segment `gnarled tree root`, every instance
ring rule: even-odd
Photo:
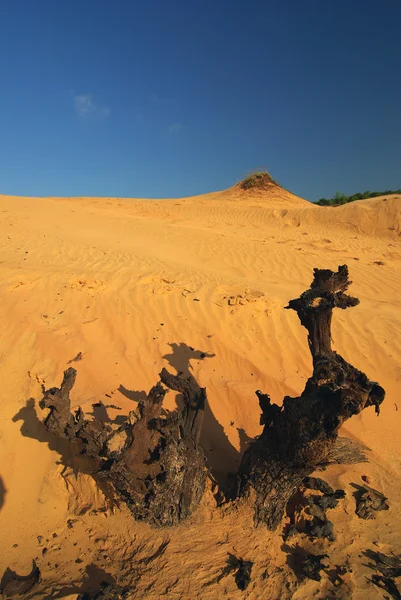
[[[87,420],[80,407],[73,415],[69,395],[75,381],[76,369],[70,368],[65,371],[63,381],[60,388],[43,389],[43,396],[40,406],[51,410],[45,420],[45,426],[50,432],[82,445],[82,452],[92,459],[92,474],[99,478],[103,478],[112,485],[117,495],[126,503],[137,519],[145,520],[155,526],[166,526],[176,524],[189,515],[201,500],[207,475],[204,454],[198,445],[202,425],[207,392],[199,386],[192,376],[172,375],[164,368],[160,375],[161,380],[150,391],[146,399],[140,402],[135,410],[130,413],[126,422],[120,428],[98,420]],[[165,413],[162,404],[167,390],[162,384],[181,393],[184,400],[184,408],[179,412]]]
[[[254,519],[256,525],[263,523],[274,530],[281,521],[286,505],[306,476],[313,472],[317,465],[329,462],[335,453],[335,447],[339,429],[346,420],[369,406],[374,406],[377,414],[385,395],[383,388],[368,379],[366,375],[358,370],[331,349],[331,323],[333,307],[344,309],[359,304],[359,300],[344,293],[350,284],[347,266],[343,265],[336,271],[314,269],[314,280],[309,289],[298,298],[290,301],[287,307],[296,311],[302,324],[308,331],[308,341],[313,360],[313,373],[300,397],[294,398],[286,396],[281,407],[271,403],[268,395],[257,390],[262,415],[261,422],[264,426],[263,432],[243,455],[239,470],[239,495],[248,495],[252,489],[256,495]]]

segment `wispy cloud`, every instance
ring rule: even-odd
[[[183,124],[180,122],[176,122],[169,125],[168,130],[170,134],[178,133],[180,131],[184,128]]]
[[[91,94],[77,94],[73,96],[73,102],[75,110],[78,116],[82,118],[93,116],[98,117],[105,117],[109,116],[110,112],[109,108],[96,103],[95,103]]]

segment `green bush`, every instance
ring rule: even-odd
[[[362,193],[357,193],[351,196],[347,196],[338,192],[336,194],[333,198],[321,198],[314,203],[321,206],[339,206],[351,202],[362,199],[374,198],[379,196],[395,194],[401,194],[401,190],[388,190],[381,192],[376,191],[372,192],[368,190]]]
[[[266,189],[272,185],[277,185],[277,182],[272,178],[268,172],[255,172],[251,174],[241,181],[239,185],[243,190],[258,189]]]

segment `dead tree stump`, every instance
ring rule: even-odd
[[[136,409],[130,413],[126,422],[120,427],[97,420],[87,420],[81,408],[71,414],[69,395],[75,381],[76,369],[70,368],[64,372],[64,378],[60,388],[43,389],[43,397],[40,403],[41,408],[51,409],[44,422],[48,431],[81,445],[83,454],[91,458],[92,475],[105,480],[112,485],[116,493],[128,506],[136,518],[146,521],[155,526],[166,526],[176,524],[189,515],[199,503],[203,494],[206,477],[205,456],[199,445],[207,390],[199,387],[193,376],[172,375],[164,368],[160,374],[161,381],[152,388],[145,400],[140,401]],[[184,408],[180,411],[165,413],[162,404],[167,390],[162,384],[181,393],[184,400]]]
[[[342,265],[337,271],[314,269],[314,278],[309,289],[298,298],[290,301],[286,308],[295,310],[303,326],[307,329],[309,346],[313,360],[313,373],[300,397],[294,398],[286,396],[281,407],[271,403],[269,396],[257,390],[261,411],[261,422],[264,426],[263,432],[248,449],[243,456],[239,470],[239,494],[243,496],[253,491],[255,495],[255,507],[254,520],[256,525],[263,523],[270,529],[275,529],[281,521],[286,505],[301,484],[302,480],[314,470],[317,465],[329,460],[334,448],[340,428],[344,421],[372,405],[378,413],[386,392],[378,384],[370,381],[367,376],[347,362],[331,348],[331,324],[333,307],[344,309],[357,305],[359,300],[344,293],[350,285],[347,265]]]

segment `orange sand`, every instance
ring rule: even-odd
[[[0,574],[9,566],[24,575],[36,556],[43,580],[32,592],[36,598],[75,597],[79,589],[97,589],[104,570],[123,585],[133,585],[132,598],[232,599],[383,598],[383,593],[368,581],[372,573],[362,552],[368,548],[401,553],[400,489],[401,363],[401,197],[391,196],[362,201],[336,208],[317,207],[279,188],[266,192],[242,192],[237,188],[192,198],[159,201],[106,198],[26,198],[0,195]],[[43,382],[48,387],[59,385],[68,362],[81,352],[82,360],[73,364],[79,372],[72,394],[73,403],[91,414],[93,401],[115,404],[122,410],[108,409],[111,420],[133,409],[139,396],[156,382],[162,366],[192,370],[201,385],[207,387],[209,403],[202,442],[214,475],[235,470],[247,442],[260,431],[256,388],[268,392],[277,403],[285,394],[299,395],[312,368],[305,333],[295,313],[282,308],[310,285],[313,267],[334,269],[346,262],[354,283],[349,291],[362,301],[356,308],[335,312],[333,328],[334,347],[348,360],[386,388],[387,396],[378,419],[371,408],[350,420],[342,434],[358,438],[372,450],[369,464],[329,467],[322,477],[347,491],[346,500],[329,513],[337,538],[334,543],[306,541],[298,535],[288,541],[290,547],[298,542],[316,553],[328,552],[330,565],[342,565],[348,558],[353,570],[336,596],[326,574],[320,583],[309,581],[300,584],[286,562],[281,534],[253,528],[251,507],[245,505],[216,508],[212,492],[208,491],[198,512],[179,528],[153,531],[147,524],[137,523],[123,506],[111,508],[90,477],[64,470],[54,444],[37,421],[44,417],[37,405]],[[356,518],[352,483],[361,483],[361,474],[388,496],[391,508],[370,522]],[[229,552],[253,562],[252,581],[245,593],[238,590],[231,574],[218,581]],[[174,394],[167,395],[168,408],[175,408]],[[213,355],[200,359],[201,351]]]

